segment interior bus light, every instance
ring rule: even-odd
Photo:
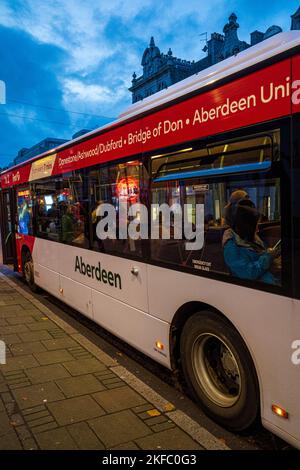
[[[156,345],[157,349],[162,350],[164,350],[164,346],[163,343],[159,342],[161,341],[156,341]]]
[[[289,415],[287,411],[281,407],[277,405],[273,404],[272,406],[272,410],[276,415],[285,419],[288,419],[289,417]]]
[[[193,150],[192,146],[191,148],[188,148],[180,150],[177,152],[175,153],[181,153],[188,152]]]
[[[179,153],[181,153],[188,152],[193,150],[192,146],[191,148],[188,148],[180,150],[175,152],[162,154],[151,156],[151,159],[154,159],[159,158],[164,156],[168,156],[175,155]]]

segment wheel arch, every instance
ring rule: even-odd
[[[28,253],[29,253],[31,257],[32,255],[31,251],[27,244],[23,244],[21,250],[21,254],[22,270],[23,268],[25,258]]]
[[[228,317],[215,307],[204,302],[198,301],[191,301],[184,304],[178,308],[173,317],[170,327],[169,345],[170,349],[170,356],[171,368],[176,371],[176,370],[180,369],[180,340],[184,325],[191,316],[200,311],[209,311],[216,314],[226,322],[231,327],[237,332],[243,341],[251,359],[256,377],[257,384],[260,401],[260,406],[262,403],[262,393],[261,395],[262,388],[261,379],[258,366],[246,339],[239,329]]]

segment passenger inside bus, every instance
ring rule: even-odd
[[[30,234],[29,233],[29,226],[31,218],[28,206],[26,199],[24,199],[20,208],[19,209],[19,216],[18,214],[19,222],[19,233],[26,235]]]
[[[238,189],[234,191],[233,191],[230,197],[229,202],[225,207],[224,210],[224,224],[230,227],[232,227],[234,223],[233,216],[233,210],[234,212],[236,206],[239,201],[245,199],[249,199],[249,196],[247,192],[243,189]]]
[[[62,204],[61,207],[62,213],[63,213],[61,221],[62,229],[62,242],[65,243],[70,243],[73,241],[74,235],[74,219],[72,213],[72,209],[71,205]]]
[[[258,224],[260,215],[252,201],[246,196],[239,200],[234,196],[232,201],[228,207],[226,213],[226,220],[230,223],[230,227],[224,233],[222,242],[225,262],[229,269],[231,274],[241,279],[256,280],[275,285],[280,284],[280,281],[274,273],[274,269],[273,265],[275,260],[280,257],[280,248],[271,248],[267,249],[258,234]]]

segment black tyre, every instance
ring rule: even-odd
[[[34,267],[32,258],[29,252],[26,252],[23,257],[23,275],[26,282],[30,289],[34,292],[38,292],[38,287],[35,283],[34,278]]]
[[[259,388],[255,369],[250,355],[244,342],[236,330],[224,319],[214,312],[202,311],[189,318],[183,328],[180,343],[180,351],[183,370],[188,386],[196,399],[207,415],[223,426],[233,431],[241,431],[247,429],[256,421],[259,411]]]

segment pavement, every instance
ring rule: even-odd
[[[229,450],[224,440],[218,438],[157,392],[93,343],[73,326],[62,319],[50,308],[46,306],[4,274],[0,272],[0,338],[6,345],[6,365],[0,365],[0,450],[34,449],[129,450]]]

